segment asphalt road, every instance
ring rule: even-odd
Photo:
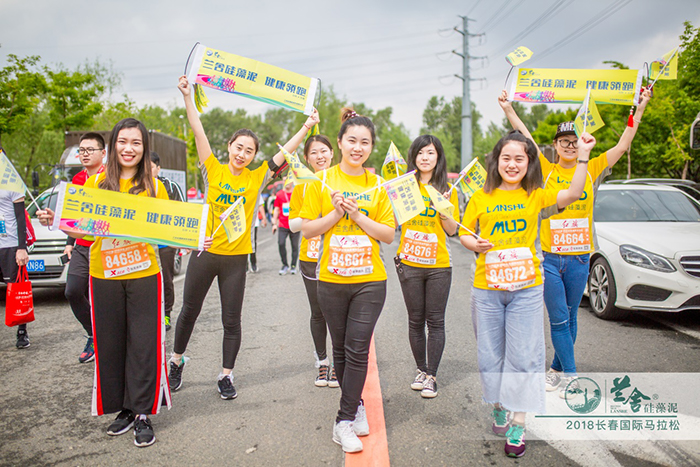
[[[340,448],[330,440],[340,390],[313,386],[316,373],[308,321],[309,312],[301,276],[278,276],[279,262],[276,242],[267,228],[259,232],[259,273],[248,275],[243,317],[243,342],[234,373],[238,399],[223,402],[216,391],[216,377],[220,370],[222,329],[217,285],[212,286],[186,354],[192,358],[184,373],[184,387],[173,395],[173,409],[152,417],[157,440],[153,447],[136,449],[129,434],[114,438],[104,433],[113,416],[93,417],[89,414],[94,364],[79,364],[76,359],[86,341],[59,289],[36,289],[35,294],[36,322],[29,324],[30,349],[15,350],[15,330],[2,326],[0,339],[0,465],[209,465],[222,463],[254,466],[343,465],[345,457]],[[439,397],[426,401],[408,387],[415,371],[408,342],[406,312],[395,271],[389,266],[388,297],[375,332],[376,349],[391,465],[571,465],[594,466],[691,465],[700,463],[700,449],[696,441],[655,442],[625,441],[610,442],[529,440],[527,454],[518,461],[503,456],[503,440],[489,434],[491,410],[482,403],[476,363],[476,350],[469,309],[469,270],[474,258],[455,241],[453,283],[447,310],[447,344],[438,375]],[[600,321],[583,307],[579,314],[578,364],[580,372],[700,372],[700,312],[661,317],[644,313],[621,322]],[[176,312],[181,304],[183,275],[176,277]],[[385,262],[390,265],[397,243],[384,249]],[[170,353],[174,331],[169,331],[167,345]],[[547,359],[552,357],[552,346],[547,340]]]

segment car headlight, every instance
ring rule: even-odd
[[[662,272],[673,272],[677,270],[667,259],[661,256],[631,245],[620,245],[619,250],[622,258],[630,264],[640,267]]]

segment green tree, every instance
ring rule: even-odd
[[[33,69],[40,60],[40,56],[31,56],[20,58],[13,54],[9,54],[7,60],[8,64],[0,70],[0,144],[2,136],[11,133],[20,128],[33,113],[39,105],[41,96],[45,90],[46,83],[42,75]]]
[[[49,128],[66,131],[81,128],[88,128],[93,124],[95,117],[101,112],[103,105],[97,99],[104,90],[104,86],[98,82],[98,76],[77,71],[71,72],[64,69],[52,70],[46,67],[45,71],[47,78],[47,91],[44,98],[49,112],[50,121]]]

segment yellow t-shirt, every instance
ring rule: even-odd
[[[419,182],[420,190],[425,206],[425,210],[412,219],[402,224],[400,244],[397,254],[405,264],[415,267],[430,268],[446,268],[452,266],[450,249],[447,240],[447,236],[440,219],[440,215],[431,204],[431,199],[423,184]],[[450,195],[450,201],[454,207],[453,219],[459,223],[459,216],[458,195],[456,189],[453,189]]]
[[[584,192],[580,199],[567,206],[563,212],[542,220],[541,233],[541,245],[543,251],[566,255],[576,255],[589,253],[597,249],[597,241],[593,219],[594,198],[598,188],[605,178],[611,171],[608,165],[607,152],[589,161]],[[555,190],[569,189],[576,167],[567,169],[558,164],[551,163],[540,153],[540,158],[544,180],[544,188]]]
[[[557,212],[557,190],[536,189],[529,197],[525,190],[521,188],[513,191],[496,189],[489,194],[480,189],[475,192],[467,205],[462,224],[495,245],[488,253],[477,255],[474,286],[481,289],[498,290],[518,290],[542,284],[541,253],[539,242],[539,227],[540,215],[550,215]],[[466,230],[460,228],[460,236],[469,234]]]
[[[302,234],[300,245],[299,260],[307,262],[317,262],[320,246],[321,236],[315,237],[312,239],[306,239]],[[289,219],[291,220],[299,217],[299,216],[309,184],[307,183],[294,189],[290,202],[290,210]]]
[[[125,279],[134,279],[151,276],[160,272],[159,257],[153,245],[140,242],[132,242],[127,240],[103,237],[96,237],[90,248],[90,258],[89,265],[90,275],[95,278],[116,280]],[[128,274],[123,267],[118,267],[118,262],[113,262],[114,255],[122,255],[130,261],[129,267],[142,268]],[[156,198],[168,200],[168,193],[160,180],[154,178],[154,185],[156,192]],[[85,183],[85,187],[98,188],[98,184],[105,176],[105,172],[91,176]],[[120,179],[120,192],[127,193],[133,185],[132,180]],[[148,196],[148,191],[144,191],[135,196]]]
[[[386,272],[381,256],[379,242],[365,233],[355,222],[346,215],[322,236],[317,271],[318,280],[326,282],[351,284],[387,280]],[[388,197],[385,190],[380,188],[358,196],[368,189],[383,183],[382,178],[367,171],[362,175],[356,176],[347,175],[336,165],[319,174],[320,178],[325,179],[328,186],[343,193],[345,197],[356,196],[359,209],[371,219],[382,224],[395,228],[394,214]],[[299,217],[312,220],[326,215],[334,210],[331,200],[330,192],[319,181],[308,185]]]
[[[239,198],[244,197],[243,203],[246,221],[246,232],[233,242],[229,243],[224,229],[220,227],[214,236],[212,246],[207,252],[222,255],[232,255],[249,254],[253,252],[252,241],[252,226],[257,214],[257,203],[261,192],[271,175],[267,161],[255,170],[244,169],[240,176],[233,176],[227,164],[221,164],[212,153],[200,167],[205,183],[205,200],[210,205],[206,231],[208,237],[220,224],[219,216]]]

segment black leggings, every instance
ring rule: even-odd
[[[290,238],[291,248],[292,250],[291,267],[296,267],[299,254],[299,241],[301,232],[291,232],[291,230],[286,228],[280,227],[278,231],[278,243],[280,256],[283,266],[289,266],[287,259],[286,240],[288,236]]]
[[[226,369],[233,369],[241,343],[241,315],[246,279],[246,273],[247,255],[223,255],[213,254],[205,251],[199,255],[193,253],[188,265],[185,281],[183,296],[183,306],[176,325],[174,345],[174,353],[179,354],[184,353],[203,305],[204,300],[215,277],[217,277],[221,303],[222,321],[224,329],[222,366]]]
[[[319,360],[323,360],[327,358],[326,346],[327,332],[327,325],[318,302],[317,289],[318,281],[316,278],[316,271],[317,263],[314,262],[300,261],[300,267],[309,302],[311,312],[310,323],[310,329],[316,353]]]
[[[165,316],[170,316],[174,303],[174,285],[173,281],[174,275],[174,262],[178,249],[171,247],[166,247],[158,249],[163,279],[164,305],[165,309]]]
[[[397,271],[405,301],[409,320],[409,340],[417,368],[430,375],[436,376],[445,345],[445,312],[451,286],[452,268],[427,268],[413,267],[402,263],[397,267]],[[426,346],[426,324],[428,331]]]
[[[361,397],[367,374],[370,343],[374,328],[381,312],[386,298],[386,281],[380,281],[355,284],[338,284],[318,281],[318,301],[328,326],[333,346],[333,357],[336,373],[342,392],[338,414],[335,421],[354,420]]]
[[[69,264],[65,290],[65,296],[68,300],[75,317],[80,322],[88,336],[92,336],[93,332],[92,327],[91,311],[89,297],[89,253],[90,247],[75,244]]]

